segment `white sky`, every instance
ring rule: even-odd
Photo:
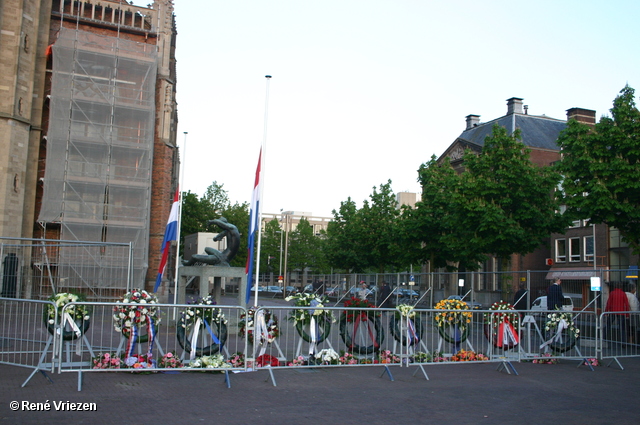
[[[186,137],[184,188],[201,196],[214,180],[224,185],[232,202],[250,202],[259,150],[265,133],[266,74],[270,74],[263,213],[278,213],[280,209],[309,212],[317,216],[327,216],[350,196],[360,207],[375,187],[391,178],[393,191],[419,191],[417,168],[434,154],[439,156],[465,128],[465,115],[479,114],[483,123],[506,114],[506,98],[522,97],[531,114],[564,119],[567,108],[580,107],[596,110],[597,117],[607,114],[617,93],[628,83],[640,96],[640,56],[638,52],[638,20],[640,8],[639,1],[552,0],[522,1],[338,0],[312,1],[298,0],[174,0],[177,28],[177,86],[180,146]]]

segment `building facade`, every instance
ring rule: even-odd
[[[133,284],[138,287],[152,287],[159,261],[159,252],[178,176],[175,46],[176,32],[172,0],[157,0],[143,8],[124,1],[94,0],[4,0],[0,6],[0,91],[0,143],[4,152],[10,152],[0,170],[0,236],[114,243],[131,243],[133,250]],[[114,282],[101,282],[106,286],[120,287]]]
[[[524,271],[528,270],[545,271],[544,279],[538,279],[532,287],[532,292],[536,295],[543,292],[550,280],[559,277],[568,284],[567,291],[577,293],[586,303],[593,297],[587,285],[591,276],[599,276],[605,271],[604,280],[623,280],[626,268],[638,262],[637,256],[632,256],[628,247],[621,241],[618,231],[603,224],[590,225],[586,219],[574,222],[563,234],[551,234],[548,242],[532,253],[525,255],[513,255],[510,262],[511,271]],[[485,138],[490,135],[494,124],[505,127],[510,134],[516,129],[521,129],[522,141],[531,151],[530,158],[533,163],[542,166],[548,166],[561,159],[561,153],[556,143],[558,137],[570,118],[591,126],[595,124],[595,111],[581,108],[568,108],[566,120],[556,119],[545,116],[537,116],[528,114],[528,106],[523,105],[523,99],[514,97],[507,100],[507,113],[503,116],[481,124],[479,115],[467,115],[466,120],[466,128],[439,158],[438,163],[448,161],[457,172],[464,172],[462,157],[466,148],[478,154],[482,150]],[[477,290],[498,290],[495,281],[478,282]],[[497,258],[492,258],[488,263],[483,265],[482,271],[498,271]]]

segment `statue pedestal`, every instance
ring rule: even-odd
[[[178,304],[186,304],[186,287],[190,277],[198,277],[200,284],[200,296],[205,296],[211,293],[215,299],[217,304],[221,304],[221,297],[222,289],[221,278],[240,278],[240,282],[238,296],[238,304],[243,307],[246,307],[245,296],[247,288],[246,272],[244,267],[232,267],[210,266],[183,266],[179,267],[178,272],[179,280],[177,297],[175,301]]]

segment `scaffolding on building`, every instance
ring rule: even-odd
[[[157,65],[157,46],[75,29],[61,28],[58,38],[52,47],[53,56],[51,81],[49,126],[46,138],[46,158],[42,202],[38,220],[45,230],[49,227],[59,229],[59,239],[70,241],[86,241],[107,243],[101,250],[110,250],[109,243],[131,243],[133,247],[133,285],[143,287],[148,264],[149,219],[155,118],[155,92]],[[86,256],[80,256],[60,245],[58,256],[58,268],[72,274],[82,269]],[[101,282],[106,287],[124,287],[125,282]],[[125,263],[118,266],[125,270],[131,265]],[[102,256],[109,257],[109,252],[100,252]]]

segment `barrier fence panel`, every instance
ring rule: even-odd
[[[108,301],[117,299],[121,292],[131,288],[132,244],[112,243],[78,242],[41,239],[9,238],[0,238],[0,272],[2,279],[1,296],[8,298],[45,299],[56,293],[70,292],[83,294],[89,301]]]
[[[600,318],[601,338],[601,345],[602,349],[601,358],[604,360],[609,360],[610,365],[614,360],[622,369],[623,367],[619,360],[620,358],[640,356],[640,346],[639,342],[640,334],[640,312],[635,311],[633,312],[606,312],[602,314]]]
[[[89,302],[68,300],[61,303],[1,298],[0,362],[34,369],[24,385],[39,371],[77,372],[80,391],[83,372],[160,372],[169,370],[226,372],[226,383],[230,386],[229,371],[269,370],[275,386],[274,370],[289,368],[378,366],[393,379],[390,367],[414,367],[428,379],[425,366],[491,362],[510,373],[517,373],[514,362],[525,361],[552,363],[564,358],[591,366],[592,359],[610,359],[619,363],[619,358],[638,356],[638,312],[603,313],[599,318],[594,311],[496,310],[470,310],[464,302],[457,300],[441,301],[435,309],[422,309],[407,305],[384,309],[372,307],[368,301],[351,299],[343,306],[327,306],[311,295],[296,298],[300,305],[276,305],[245,309],[238,306],[213,304],[210,297],[200,298],[197,304],[160,304],[131,299],[126,302]]]
[[[53,335],[58,323],[48,324],[48,312],[52,310],[54,319],[56,308],[54,303],[46,301],[38,301],[18,299],[0,298],[0,363],[31,368],[45,370],[53,370],[54,339]],[[48,367],[43,367],[46,363]]]
[[[589,367],[598,358],[599,342],[597,336],[599,332],[599,319],[594,311],[564,311],[530,310],[522,313],[521,320],[521,338],[520,357],[521,361],[533,361],[537,363],[554,363],[561,359],[570,359],[587,363]]]
[[[89,320],[75,319],[75,326],[63,331],[63,341],[59,346],[59,372],[104,372],[140,370],[153,371],[182,368],[216,370],[244,370],[244,367],[229,367],[226,360],[231,358],[234,353],[246,351],[246,342],[238,336],[237,328],[245,311],[242,307],[207,304],[182,304],[100,303],[77,303],[66,304],[62,309],[63,322],[78,311]]]

